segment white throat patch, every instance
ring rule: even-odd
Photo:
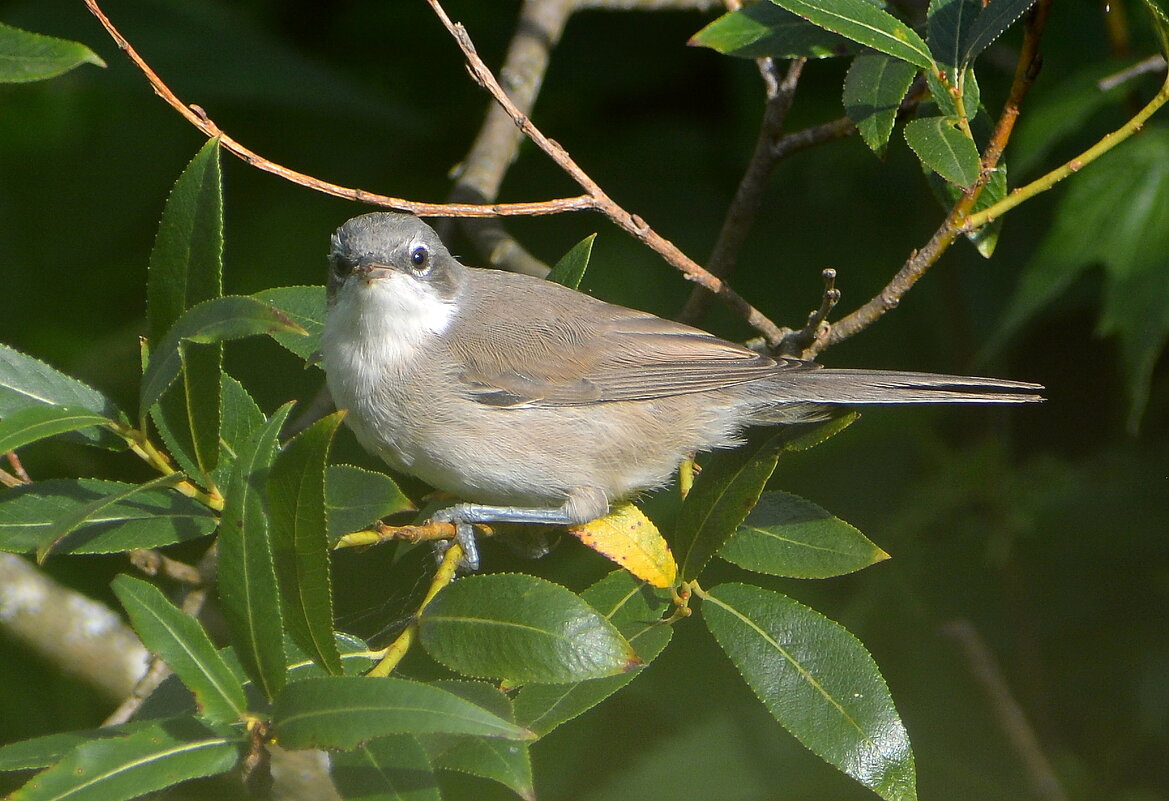
[[[411,359],[419,345],[428,338],[440,335],[448,329],[454,319],[455,305],[438,297],[428,285],[407,274],[391,270],[372,280],[352,279],[342,289],[328,315],[322,341],[322,350],[328,363],[330,355],[339,356],[338,350],[350,351],[350,355],[367,360],[372,365],[387,367],[403,364]]]

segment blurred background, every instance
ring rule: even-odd
[[[882,668],[915,747],[921,797],[987,801],[1039,797],[1033,772],[996,717],[994,704],[952,632],[957,620],[987,647],[1069,797],[1134,801],[1169,798],[1169,368],[1160,351],[1164,325],[1126,314],[1116,266],[1090,264],[998,337],[1021,277],[1044,249],[1074,183],[1117,162],[1099,165],[1009,214],[992,260],[960,241],[890,315],[821,357],[825,365],[980,373],[1044,383],[1049,402],[1024,409],[880,409],[814,451],[784,457],[771,485],[808,498],[858,527],[894,558],[860,573],[827,581],[773,580],[771,585],[843,623],[867,645]],[[457,49],[422,0],[107,0],[104,10],[184,101],[199,104],[231,136],[274,161],[337,183],[419,200],[442,201],[487,109],[487,96],[468,79]],[[166,194],[202,139],[159,99],[77,0],[0,0],[0,21],[86,43],[108,61],[108,70],[85,66],[52,81],[0,87],[0,340],[95,385],[125,408],[134,408],[148,256]],[[701,263],[706,259],[754,143],[763,95],[755,64],[684,45],[714,11],[580,12],[566,26],[533,116],[613,197]],[[544,799],[802,799],[874,797],[807,752],[773,722],[695,619],[679,625],[671,648],[620,695],[558,731],[534,749],[537,788]],[[855,136],[795,155],[780,166],[731,284],[778,324],[799,327],[819,302],[821,269],[836,267],[844,314],[874,295],[944,216],[899,132],[881,161]],[[1131,81],[1114,99],[1078,116],[1060,103],[1088,71],[1102,75],[1156,52],[1138,6],[1056,3],[1043,44],[1044,68],[1023,113],[1012,185],[1036,177],[1115,128],[1156,89],[1159,76]],[[224,155],[226,292],[322,282],[328,236],[344,219],[370,209],[298,188]],[[691,287],[655,255],[596,214],[507,220],[522,244],[550,263],[587,234],[599,233],[584,288],[602,298],[672,317]],[[0,742],[99,723],[115,704],[0,634]],[[288,399],[311,399],[323,378],[271,342],[256,339],[228,346],[227,367],[269,412]],[[385,624],[394,600],[412,590],[387,581],[386,557],[370,552],[338,556],[341,623],[366,636]],[[30,475],[146,479],[149,469],[131,457],[48,442],[21,453]],[[1149,277],[1140,299],[1169,319],[1169,252],[1139,238],[1169,223],[1169,179],[1163,171],[1129,241]],[[809,63],[788,122],[789,131],[838,118],[845,59]],[[449,1],[490,66],[497,67],[513,31],[518,2]],[[487,568],[520,567],[580,589],[610,569],[601,558],[570,541],[541,563],[520,563],[489,545]],[[551,162],[526,142],[503,185],[502,200],[532,200],[579,193]],[[112,604],[107,585],[123,558],[52,559],[46,569],[58,580]],[[983,100],[991,110],[1001,108],[1021,34],[1014,29],[978,63]],[[701,325],[734,340],[754,332],[718,305]],[[374,466],[346,432],[339,437],[333,459]],[[1145,342],[1147,402],[1131,371],[1133,339]],[[499,787],[446,776],[480,798],[508,797]],[[1127,54],[1107,27],[1127,12],[1132,36]],[[452,247],[468,264],[485,261],[465,240]]]

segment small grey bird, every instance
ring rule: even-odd
[[[1040,400],[1038,384],[983,378],[920,373],[823,368],[808,361],[769,357],[697,329],[599,300],[556,284],[523,275],[464,266],[451,256],[433,229],[414,216],[395,213],[370,213],[350,219],[333,234],[327,283],[328,308],[321,349],[329,390],[361,444],[393,467],[468,501],[440,511],[431,520],[455,523],[472,567],[477,559],[470,523],[517,522],[577,525],[605,515],[614,502],[667,483],[682,460],[698,452],[735,446],[744,427],[824,421],[855,405],[921,403],[1020,403]]]

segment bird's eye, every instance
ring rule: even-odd
[[[344,278],[351,274],[354,268],[355,263],[340,253],[332,253],[330,259],[334,274],[339,278]]]
[[[423,245],[418,245],[411,250],[410,255],[410,260],[417,273],[422,274],[429,270],[430,254],[428,248]]]

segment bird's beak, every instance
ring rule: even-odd
[[[370,283],[375,280],[386,277],[391,273],[393,268],[391,266],[375,262],[368,262],[357,266],[356,271],[358,274],[366,283]]]

